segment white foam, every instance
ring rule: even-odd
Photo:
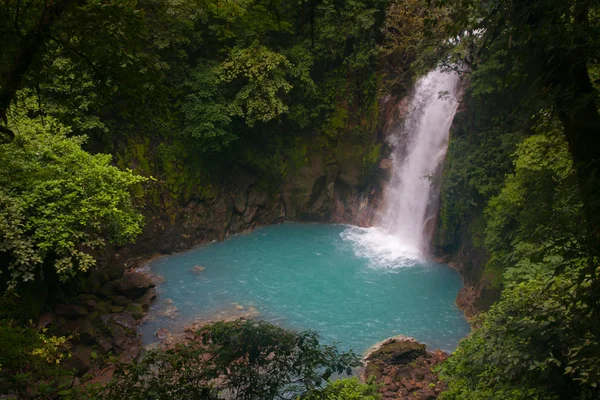
[[[350,226],[340,234],[341,238],[345,241],[352,243],[353,249],[356,256],[367,260],[371,268],[390,269],[409,267],[421,264],[424,260],[422,252],[417,248],[403,245],[401,240],[398,236],[388,232],[385,229],[378,227],[365,228]]]

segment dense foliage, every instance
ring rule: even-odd
[[[133,209],[130,189],[144,180],[130,172],[121,171],[110,165],[113,158],[109,155],[91,155],[80,148],[86,139],[81,136],[69,136],[71,130],[52,117],[41,120],[33,120],[24,115],[13,115],[9,126],[16,133],[13,140],[0,146],[0,253],[7,261],[7,266],[2,268],[2,278],[13,290],[19,282],[43,279],[45,266],[53,270],[62,281],[73,276],[79,271],[87,271],[95,262],[91,252],[104,244],[106,240],[124,244],[141,232],[141,216]]]
[[[479,317],[477,330],[460,344],[459,348],[440,370],[450,387],[443,397],[449,399],[595,398],[599,395],[598,346],[599,341],[600,289],[597,266],[600,253],[598,210],[599,133],[598,93],[592,82],[600,54],[597,38],[600,27],[598,3],[590,1],[457,1],[421,2],[424,16],[451,15],[450,19],[436,18],[439,45],[432,51],[425,42],[417,53],[422,55],[413,68],[428,64],[433,53],[443,65],[464,75],[467,85],[462,108],[455,120],[442,185],[442,232],[439,241],[445,250],[478,257],[475,262],[488,261],[483,271],[472,265],[466,270],[471,284],[502,290],[501,298],[490,310]],[[437,34],[433,29],[429,34],[433,39]]]
[[[30,0],[10,0],[0,3],[0,283],[17,295],[23,283],[48,279],[64,281],[94,266],[94,255],[108,242],[123,244],[140,234],[142,219],[134,207],[133,192],[159,204],[166,191],[178,203],[211,196],[223,177],[240,165],[256,173],[264,185],[276,186],[294,169],[307,162],[307,152],[322,151],[326,162],[333,160],[341,140],[362,151],[365,167],[377,164],[381,147],[369,142],[377,125],[379,93],[404,95],[412,79],[437,65],[463,74],[466,86],[461,109],[455,120],[442,184],[441,234],[439,240],[445,251],[482,255],[486,267],[470,269],[470,282],[502,293],[498,302],[477,321],[479,326],[440,370],[448,383],[447,399],[591,399],[600,397],[600,270],[600,123],[598,89],[600,74],[600,9],[597,0],[347,0],[191,0]],[[104,394],[111,398],[171,398],[174,392],[184,397],[217,398],[225,392],[241,398],[274,398],[288,394],[327,399],[378,398],[376,387],[344,379],[322,388],[330,374],[356,365],[356,357],[319,344],[315,334],[288,332],[265,324],[237,323],[208,325],[199,335],[201,340],[169,350],[151,352],[141,363],[125,368]],[[31,323],[3,317],[0,322],[2,382],[17,394],[42,381],[41,390],[73,397],[71,376],[54,365],[62,360],[64,340],[36,330]],[[145,187],[139,174],[159,177]]]
[[[302,398],[308,400],[380,400],[382,397],[378,390],[378,386],[373,383],[373,380],[370,380],[365,383],[361,383],[356,377],[352,378],[340,379],[330,382],[325,388],[312,391]]]
[[[323,387],[332,374],[351,373],[352,369],[360,364],[359,357],[352,353],[342,353],[334,346],[326,346],[319,344],[318,336],[313,332],[300,332],[290,331],[262,322],[239,320],[232,322],[219,322],[207,325],[197,332],[195,339],[166,350],[150,351],[141,362],[125,368],[105,390],[103,396],[109,399],[164,399],[179,398],[212,399],[225,398],[266,400],[270,399],[291,398]],[[324,395],[342,390],[352,393],[358,393],[362,390],[371,394],[372,390],[350,382],[341,389],[339,384],[328,390]]]

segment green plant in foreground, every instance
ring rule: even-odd
[[[334,346],[321,345],[315,332],[297,332],[288,330],[263,322],[239,320],[231,322],[218,322],[207,325],[197,332],[195,339],[170,349],[150,351],[141,362],[124,368],[117,372],[115,380],[106,387],[104,394],[105,398],[116,400],[123,399],[132,400],[185,398],[204,399],[233,398],[242,400],[259,399],[293,398],[311,391],[321,389],[333,374],[351,373],[352,369],[360,365],[359,357],[352,352],[342,353]]]
[[[60,280],[64,280],[95,265],[92,250],[103,246],[107,240],[121,245],[132,240],[141,232],[142,216],[134,209],[131,199],[131,188],[145,180],[129,171],[123,171],[111,166],[112,156],[103,154],[91,155],[81,148],[86,138],[82,136],[68,136],[71,130],[53,118],[34,119],[18,114],[11,117],[11,127],[15,133],[14,141],[0,145],[0,252],[7,256],[0,266],[9,288],[14,288],[20,282],[43,278],[42,266],[51,266]]]
[[[378,400],[382,398],[378,390],[379,386],[374,383],[374,376],[365,383],[361,383],[356,376],[352,378],[340,379],[329,383],[324,389],[318,390],[314,390],[305,397],[301,398],[308,400]]]

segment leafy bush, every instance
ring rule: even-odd
[[[68,355],[66,343],[68,338],[48,335],[45,330],[39,330],[30,324],[22,325],[10,320],[0,319],[0,368],[0,395],[16,396],[29,395],[36,395],[42,397],[49,394],[55,394],[62,389],[70,386],[73,381],[73,375],[60,364]]]
[[[7,255],[7,262],[0,265],[3,278],[8,281],[9,289],[20,283],[42,277],[42,265],[50,265],[62,281],[81,271],[85,271],[95,264],[91,251],[104,245],[106,239],[119,244],[128,242],[141,232],[142,216],[135,211],[131,199],[130,188],[144,180],[128,171],[121,171],[110,165],[112,159],[111,155],[91,155],[81,148],[86,138],[81,136],[68,136],[71,130],[51,117],[44,119],[31,119],[24,115],[15,115],[11,120],[11,126],[16,135],[13,141],[0,145],[0,254]]]
[[[575,271],[551,278],[525,281],[504,290],[501,300],[482,318],[482,326],[461,342],[457,350],[443,365],[441,370],[443,379],[448,382],[449,390],[443,394],[443,399],[556,399],[560,398],[581,399],[595,399],[600,395],[600,356],[597,350],[599,345],[595,335],[594,311],[587,299],[590,283],[589,279],[578,286],[579,274]]]
[[[352,369],[360,365],[359,357],[352,352],[342,353],[334,346],[321,345],[317,334],[313,332],[298,332],[286,330],[264,322],[240,320],[232,322],[219,322],[207,325],[197,332],[195,339],[166,350],[156,350],[148,352],[142,361],[119,371],[115,379],[106,389],[104,394],[106,398],[117,400],[192,398],[204,399],[233,398],[242,400],[259,399],[291,398],[322,387],[333,373],[351,373]]]
[[[377,400],[381,399],[378,388],[373,379],[364,384],[355,377],[351,378],[342,379],[331,382],[323,389],[313,391],[303,398],[307,400]]]

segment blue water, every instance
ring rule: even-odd
[[[377,342],[398,334],[411,336],[435,349],[454,350],[459,340],[471,330],[454,301],[462,282],[458,273],[447,266],[430,262],[405,266],[401,261],[396,268],[380,268],[364,253],[356,252],[355,243],[342,238],[342,233],[351,228],[342,225],[286,224],[259,228],[251,234],[233,236],[220,243],[214,243],[179,254],[160,258],[150,263],[148,267],[151,273],[164,277],[164,281],[157,286],[158,296],[149,313],[149,320],[140,327],[146,344],[152,342],[156,331],[162,327],[175,331],[192,318],[210,319],[242,315],[249,312],[259,318],[287,328],[318,331],[325,343],[337,342],[341,349],[362,352]],[[174,316],[164,316],[166,310],[173,311],[178,310]],[[193,271],[194,266],[205,267],[201,272]]]

